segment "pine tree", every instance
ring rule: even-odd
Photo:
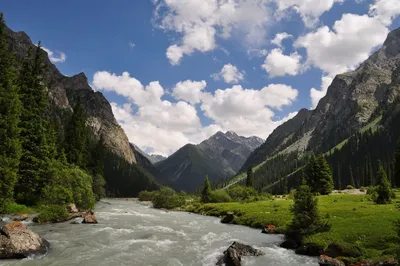
[[[377,179],[378,183],[377,186],[376,191],[378,194],[377,198],[376,198],[375,202],[379,204],[386,204],[391,202],[391,189],[390,182],[388,181],[386,172],[384,169],[383,165],[379,160],[379,166],[377,174]]]
[[[341,190],[342,188],[341,174],[340,163],[338,164],[337,173],[337,178],[338,190]]]
[[[318,192],[322,195],[327,195],[331,193],[334,187],[334,184],[331,170],[324,156],[322,154],[318,157],[319,179],[319,185]]]
[[[247,172],[246,185],[248,187],[253,187],[253,182],[254,178],[253,167],[250,165],[248,168]]]
[[[354,188],[356,187],[355,184],[353,173],[353,171],[351,165],[349,165],[349,185],[350,185]]]
[[[65,150],[68,162],[76,165],[84,169],[88,168],[87,167],[88,161],[88,130],[86,124],[86,116],[82,105],[79,99],[73,111],[73,114],[66,129],[65,142]]]
[[[305,170],[305,175],[307,179],[307,183],[310,187],[313,193],[319,193],[323,195],[326,195],[332,192],[334,185],[331,170],[325,158],[322,154],[317,157],[313,154],[312,154],[309,162]]]
[[[105,187],[106,183],[104,177],[104,165],[105,155],[104,142],[103,135],[101,135],[99,140],[93,150],[91,154],[90,170],[91,170],[93,178],[93,192],[96,198],[96,201],[98,201],[102,198],[106,196]]]
[[[18,93],[18,87],[16,83],[16,76],[15,63],[14,59],[8,50],[6,28],[2,13],[0,13],[0,211],[1,213],[2,206],[13,198],[14,188],[18,178],[18,170],[21,153],[21,147],[19,137],[20,130],[18,126],[21,112],[21,105]]]
[[[294,204],[291,208],[291,210],[293,217],[290,227],[292,230],[299,231],[303,234],[309,234],[313,232],[320,224],[320,217],[318,211],[317,203],[317,199],[313,197],[311,189],[306,183],[304,179],[302,179],[300,185],[296,189],[294,196]]]
[[[204,203],[208,203],[210,201],[211,193],[212,193],[211,186],[207,175],[204,182],[204,185],[201,194],[201,202]]]
[[[40,197],[41,190],[43,187],[43,178],[47,170],[49,159],[49,152],[47,139],[48,119],[48,101],[46,91],[43,80],[44,66],[40,42],[35,50],[33,58],[32,57],[32,50],[30,49],[27,56],[24,61],[19,77],[20,95],[22,106],[21,120],[19,125],[21,129],[20,135],[22,147],[22,154],[19,169],[19,180],[16,187],[17,199],[23,203],[30,204],[35,204],[36,200]]]
[[[399,188],[400,188],[400,141],[399,139],[397,146],[395,156],[395,176],[394,178],[396,187]]]

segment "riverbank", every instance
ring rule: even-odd
[[[335,194],[327,196],[318,196],[318,203],[319,209],[322,218],[328,221],[332,226],[329,232],[320,233],[306,238],[304,243],[308,245],[313,245],[325,250],[330,244],[336,244],[344,248],[353,252],[355,259],[349,258],[344,258],[345,261],[363,261],[367,260],[382,261],[388,258],[393,258],[399,250],[399,241],[394,222],[400,219],[400,212],[398,208],[400,196],[398,192],[398,197],[392,204],[382,205],[375,204],[365,195]],[[291,220],[292,216],[290,212],[290,207],[293,203],[293,201],[286,199],[263,201],[248,203],[214,203],[201,205],[197,204],[186,206],[185,210],[190,212],[212,216],[222,217],[228,212],[233,212],[235,216],[233,223],[261,229],[270,224],[274,225],[278,232],[282,232]]]

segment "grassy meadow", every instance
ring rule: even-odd
[[[318,196],[318,204],[321,217],[326,220],[331,224],[331,231],[313,235],[305,239],[305,244],[315,244],[321,247],[325,248],[332,243],[336,243],[350,248],[355,247],[360,248],[363,254],[358,260],[367,259],[381,259],[387,257],[394,257],[399,247],[399,240],[394,222],[400,219],[400,194],[398,190],[397,197],[391,204],[383,205],[378,205],[371,201],[367,195],[334,194],[326,196]],[[268,224],[272,224],[276,226],[278,232],[282,232],[287,224],[291,221],[292,217],[290,211],[290,207],[294,202],[289,199],[276,198],[272,200],[246,203],[235,202],[227,203],[196,204],[187,206],[187,210],[193,212],[206,215],[217,216],[223,216],[229,211],[234,212],[235,216],[234,224],[235,223],[261,229]]]

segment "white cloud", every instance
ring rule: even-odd
[[[376,0],[374,4],[371,4],[369,12],[369,14],[376,17],[384,24],[388,26],[392,23],[392,20],[396,17],[400,15],[400,4],[399,0]]]
[[[308,27],[313,27],[318,21],[320,16],[331,9],[335,3],[341,3],[345,0],[274,0],[278,7],[278,10],[283,11],[290,9],[292,9],[299,13],[303,20],[304,24]]]
[[[155,9],[155,20],[159,27],[165,30],[175,32],[183,37],[176,43],[171,45],[167,50],[166,55],[172,65],[178,65],[184,55],[191,55],[194,51],[207,52],[213,50],[217,47],[216,42],[216,37],[226,38],[230,38],[233,31],[244,36],[243,38],[248,45],[259,45],[265,41],[267,26],[270,19],[270,11],[267,5],[270,0],[193,0],[187,1],[167,0],[159,1]]]
[[[281,32],[283,33],[277,33],[275,37],[271,42],[273,44],[279,47],[282,47],[282,42],[283,40],[288,38],[292,38],[293,36],[285,32]]]
[[[171,94],[177,102],[172,102],[161,99],[165,94],[163,87],[156,81],[151,82],[146,86],[126,72],[119,75],[103,71],[94,74],[92,85],[95,89],[104,91],[113,92],[126,98],[128,103],[121,105],[112,102],[112,107],[115,117],[127,134],[129,140],[143,149],[151,150],[156,154],[169,155],[187,143],[197,144],[219,131],[231,130],[246,136],[257,135],[265,139],[284,119],[274,122],[274,112],[270,109],[275,108],[279,109],[292,103],[298,95],[298,91],[292,87],[280,84],[273,84],[259,90],[251,89],[245,89],[240,86],[234,86],[225,90],[220,89],[213,93],[205,92],[206,82],[187,80],[176,84]],[[200,121],[198,112],[192,104],[199,104],[203,114],[212,120],[211,125],[203,126]]]
[[[52,63],[62,63],[66,61],[67,57],[65,53],[61,52],[57,52],[55,53],[49,49],[44,47],[41,47],[43,50],[47,52],[49,59]]]
[[[226,83],[237,83],[242,80],[244,79],[244,73],[240,71],[239,71],[237,67],[231,64],[225,64],[219,73],[214,73],[216,74],[210,75],[216,80],[220,80],[218,79],[223,78]]]
[[[219,89],[213,94],[205,95],[201,107],[205,114],[207,116],[214,120],[216,124],[225,130],[232,130],[241,135],[247,136],[256,135],[265,139],[280,122],[273,121],[274,113],[270,108],[281,108],[282,106],[289,105],[297,98],[298,91],[289,86],[278,84],[272,84],[259,90],[249,89],[244,89],[241,85],[236,85],[231,88],[223,90]]]
[[[316,30],[298,38],[295,42],[295,46],[305,48],[307,53],[307,63],[311,64],[320,69],[324,72],[322,79],[322,85],[320,90],[312,88],[310,92],[312,107],[316,106],[318,102],[326,93],[328,85],[337,74],[346,72],[354,69],[361,63],[366,60],[376,47],[383,43],[388,33],[387,27],[376,17],[371,17],[367,15],[344,14],[340,20],[336,21],[331,29],[326,26],[321,27]]]
[[[130,43],[129,41],[129,47],[132,48],[133,48],[137,45],[135,43],[131,41]]]
[[[199,81],[195,81],[187,80],[182,82],[178,82],[174,87],[172,95],[178,100],[183,100],[188,102],[192,104],[195,104],[200,103],[202,96],[203,91],[207,84],[205,80]]]
[[[267,73],[269,73],[270,77],[275,77],[279,76],[292,75],[292,76],[296,75],[300,72],[301,66],[300,60],[301,62],[302,57],[296,52],[289,55],[284,55],[282,49],[278,48],[274,48],[266,57],[264,63],[261,67],[266,70]]]

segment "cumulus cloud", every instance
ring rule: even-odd
[[[207,52],[213,50],[217,47],[216,42],[216,37],[229,38],[234,30],[244,36],[243,38],[247,44],[256,45],[264,42],[266,35],[268,22],[270,18],[270,11],[267,4],[270,0],[234,0],[230,1],[212,0],[195,0],[187,1],[163,0],[156,3],[155,14],[155,20],[157,25],[164,30],[176,32],[183,37],[178,42],[171,45],[167,50],[166,55],[172,65],[179,64],[183,56],[192,54],[194,51]]]
[[[302,57],[296,52],[289,55],[284,55],[282,49],[278,48],[274,48],[266,57],[264,63],[261,67],[268,73],[270,77],[275,77],[279,76],[292,75],[292,76],[296,75],[300,72],[301,66],[301,62]]]
[[[231,64],[225,64],[219,73],[216,73],[211,76],[216,80],[220,80],[218,79],[223,78],[226,83],[237,83],[242,80],[244,79],[244,73],[240,71],[239,71],[237,67]]]
[[[320,16],[331,9],[335,3],[341,3],[345,0],[322,0],[324,1],[318,0],[274,0],[280,11],[284,11],[292,9],[296,12],[301,16],[304,23],[307,27],[313,27],[318,21]]]
[[[277,33],[275,37],[271,42],[271,44],[273,44],[279,47],[282,47],[282,42],[283,40],[288,38],[292,38],[293,36],[285,32],[281,32],[283,33]]]
[[[96,90],[113,92],[126,98],[126,103],[122,105],[112,102],[112,107],[115,117],[127,134],[130,141],[136,144],[142,149],[149,149],[158,154],[169,155],[187,143],[197,144],[219,131],[233,130],[239,134],[246,136],[257,135],[265,139],[273,129],[285,120],[275,121],[273,109],[279,109],[292,103],[298,95],[298,91],[292,87],[280,84],[273,84],[265,87],[260,90],[252,89],[245,89],[240,86],[224,89],[219,89],[213,93],[205,92],[206,82],[188,80],[176,83],[171,94],[174,98],[174,102],[164,100],[165,91],[160,83],[156,81],[151,82],[146,86],[126,72],[119,75],[103,71],[94,73],[92,85]],[[199,104],[202,114],[212,121],[210,125],[205,126],[201,124],[198,112],[193,104]]]
[[[202,97],[203,91],[207,84],[205,80],[199,81],[195,81],[187,80],[182,82],[178,82],[173,89],[173,91],[172,95],[178,100],[183,100],[188,102],[192,104],[195,104],[200,103]]]
[[[131,41],[130,43],[129,41],[129,46],[132,50],[136,45],[135,43]]]
[[[66,61],[67,57],[65,53],[61,52],[54,52],[47,48],[43,47],[41,47],[43,50],[47,52],[49,59],[52,63],[62,63]]]
[[[369,12],[370,15],[375,17],[379,19],[383,24],[387,25],[387,26],[391,24],[393,19],[399,15],[400,15],[400,4],[398,0],[376,0],[374,4],[371,4]]]

